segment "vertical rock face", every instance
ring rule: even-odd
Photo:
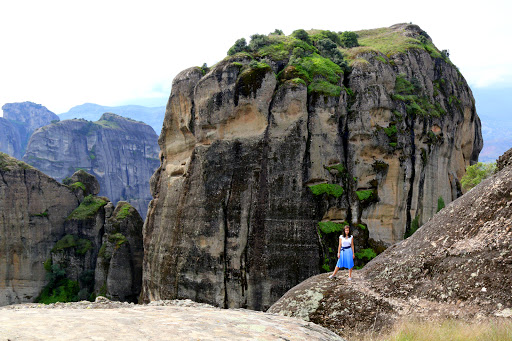
[[[66,218],[79,204],[77,199],[71,190],[26,164],[9,157],[4,154],[0,154],[0,294],[0,305],[33,301],[46,283],[46,272],[43,265],[56,242],[63,237]]]
[[[13,123],[5,119],[0,117],[0,152],[20,158],[22,151],[22,140],[20,135],[20,131],[15,127]]]
[[[358,240],[356,251],[368,245],[385,247],[402,239],[411,226],[428,220],[436,211],[439,196],[449,203],[461,194],[459,180],[470,163],[476,161],[482,145],[480,126],[470,89],[456,68],[438,51],[416,25],[399,25],[377,31],[412,41],[411,46],[397,53],[386,54],[370,47],[358,47],[345,51],[350,56],[351,70],[337,76],[337,85],[314,66],[325,62],[315,53],[307,57],[294,56],[296,50],[285,58],[259,51],[259,62],[244,54],[237,54],[219,63],[205,75],[197,68],[186,69],[175,78],[159,142],[162,152],[161,165],[151,180],[152,200],[144,226],[145,248],[143,286],[143,299],[189,298],[222,306],[266,309],[290,287],[326,267],[334,251],[329,241],[343,221],[350,223]],[[311,78],[298,79],[300,68],[313,70]],[[282,37],[283,43],[304,45],[295,38]],[[377,33],[363,31],[360,36],[369,39]]]
[[[83,169],[92,174],[97,178],[100,184],[100,194],[108,197],[114,202],[125,200],[135,207],[144,218],[151,197],[149,191],[149,180],[152,173],[158,166],[158,155],[157,136],[151,127],[143,123],[106,113],[96,122],[90,122],[83,120],[68,120],[46,126],[37,131],[32,135],[23,160],[49,175],[60,181],[69,176],[79,169]]]
[[[35,130],[54,121],[59,121],[59,117],[44,106],[30,102],[24,102],[20,103],[10,103],[6,104],[2,107],[4,119],[0,118],[0,152],[4,152],[19,159],[23,156],[26,147],[30,136]]]
[[[37,299],[45,302],[88,299],[100,293],[119,300],[135,301],[140,291],[140,285],[142,278],[142,220],[134,208],[126,203],[119,204],[113,217],[108,207],[113,207],[107,198],[92,195],[97,189],[97,180],[79,173],[72,176],[76,181],[67,186],[61,184],[25,163],[0,153],[0,305],[28,302],[32,302]],[[97,273],[97,264],[102,264],[106,254],[100,251],[110,248],[118,252],[117,261],[108,267],[109,290],[105,291],[95,287],[95,283],[100,282],[102,274]],[[110,237],[105,237],[107,229],[111,234],[114,230],[113,245]]]
[[[97,261],[95,272],[95,292],[103,296],[109,297],[113,299],[124,301],[137,302],[141,290],[143,253],[142,232],[143,221],[138,213],[131,205],[126,202],[119,202],[113,211],[113,205],[109,204],[105,207],[106,211],[106,222],[104,228],[104,233],[102,239],[102,244]]]

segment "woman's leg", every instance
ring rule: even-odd
[[[352,276],[352,268],[350,268],[349,271],[349,278],[353,277]]]
[[[333,274],[332,274],[328,277],[331,278],[335,276],[339,269],[339,268],[340,267],[336,266],[334,271]]]

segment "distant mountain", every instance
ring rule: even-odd
[[[75,171],[82,169],[95,176],[100,184],[100,195],[107,196],[114,203],[121,201],[128,201],[145,219],[148,204],[151,199],[149,183],[150,178],[160,164],[158,157],[160,150],[157,142],[158,137],[149,125],[134,120],[109,113],[104,113],[99,120],[92,122],[81,119],[65,120],[47,125],[35,131],[30,138],[23,161],[35,167],[58,181],[63,181],[65,177],[70,177]]]
[[[512,147],[512,114],[512,87],[499,89],[495,88],[474,88],[473,93],[475,98],[477,111],[482,123],[482,132],[484,143],[483,148],[479,156],[479,161],[484,162],[493,162],[506,151]]]
[[[37,129],[50,123],[59,121],[59,117],[42,105],[31,102],[22,102],[18,103],[8,103],[2,106],[3,115],[0,119],[0,152],[4,152],[20,160],[23,155],[29,139],[32,133]]]
[[[107,112],[113,113],[121,116],[143,122],[151,126],[158,136],[160,134],[165,113],[165,107],[147,107],[136,105],[115,106],[115,107],[104,106],[92,103],[86,103],[72,108],[67,112],[59,115],[61,120],[80,118],[90,121],[98,121],[102,115]]]

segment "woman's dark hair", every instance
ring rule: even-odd
[[[352,236],[350,232],[351,232],[350,227],[349,225],[345,225],[343,229],[343,237],[346,238],[350,238]],[[346,236],[345,230],[348,226],[349,229],[348,236]]]

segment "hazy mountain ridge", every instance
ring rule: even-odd
[[[117,115],[143,122],[151,126],[158,136],[160,133],[165,113],[165,107],[148,107],[137,105],[111,106],[104,106],[92,103],[84,103],[86,104],[79,105],[72,108],[66,113],[58,114],[61,120],[78,118],[82,118],[91,121],[95,121],[99,120],[103,113],[108,112],[117,114]]]

